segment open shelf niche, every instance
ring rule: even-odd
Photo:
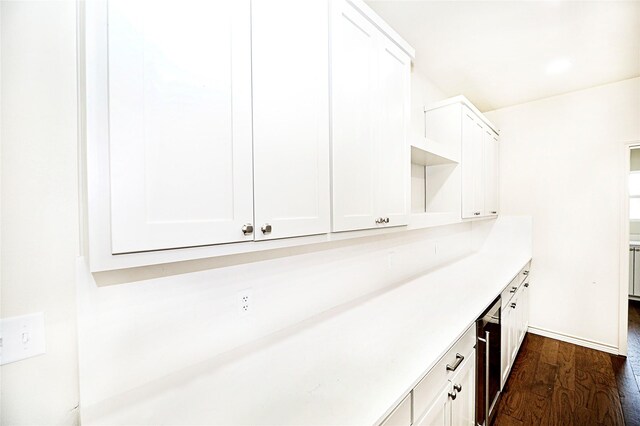
[[[459,134],[460,124],[451,122],[452,111],[446,111],[451,108],[442,108],[442,115],[439,108],[435,111],[430,111],[428,117],[425,108],[424,137],[411,144],[411,213],[410,228],[422,228],[461,222],[461,139]]]

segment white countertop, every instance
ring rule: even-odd
[[[133,423],[186,424],[374,424],[382,420],[465,331],[530,259],[530,254],[497,255],[477,253],[371,297],[357,301],[280,333],[166,377],[151,390],[147,388],[129,392],[119,400],[114,400],[91,415],[92,423]]]

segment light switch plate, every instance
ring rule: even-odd
[[[46,353],[44,322],[44,317],[43,313],[36,313],[27,315],[5,318],[0,320],[0,365],[2,365],[21,360]]]

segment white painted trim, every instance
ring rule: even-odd
[[[495,132],[499,135],[500,131],[497,126],[487,119],[482,112],[469,101],[464,95],[459,95],[454,97],[448,98],[425,107],[424,111],[425,113],[429,111],[447,106],[456,103],[460,103],[466,106],[470,109],[488,126]]]
[[[415,58],[415,49],[407,42],[387,23],[372,9],[362,0],[345,0],[355,8],[366,18],[381,31],[395,44],[410,56],[413,61]]]
[[[528,332],[538,335],[554,339],[597,350],[616,355],[620,354],[619,352],[619,348],[615,346],[578,337],[556,332],[541,328],[530,326],[528,328]]]

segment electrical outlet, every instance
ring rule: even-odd
[[[239,291],[237,295],[237,305],[238,313],[242,316],[249,315],[252,311],[252,289],[244,289],[246,290]]]

